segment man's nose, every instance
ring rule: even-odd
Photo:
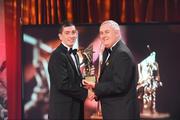
[[[101,34],[100,37],[103,38],[105,37],[105,34]]]
[[[77,36],[74,34],[70,34],[71,39],[72,38],[75,38]]]

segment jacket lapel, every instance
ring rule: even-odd
[[[79,59],[79,57],[77,53],[75,56],[75,57],[77,64],[77,71],[80,76],[81,76],[80,66],[79,62],[80,64]]]
[[[68,52],[66,55],[69,61],[73,67],[75,70],[76,68],[76,67],[72,58],[70,54]]]
[[[104,52],[103,55],[104,56],[106,57],[103,57],[103,63],[101,67],[101,72],[100,76],[101,76],[109,64],[111,64],[111,62],[115,52],[120,45],[122,41],[120,40],[121,41],[117,42],[118,43],[114,46],[111,54],[107,61],[105,62],[107,56]]]
[[[80,69],[78,72],[77,70],[73,60],[71,56],[68,52],[67,48],[62,44],[60,44],[59,49],[60,50],[66,55],[70,63],[75,71],[77,71],[78,74],[79,75],[81,76],[80,71],[79,73]]]

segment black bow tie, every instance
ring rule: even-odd
[[[70,48],[69,50],[69,54],[73,53],[74,55],[77,54],[77,49],[74,49]]]

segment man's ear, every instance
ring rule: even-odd
[[[62,34],[60,33],[59,32],[58,36],[61,41],[62,39]]]
[[[117,37],[121,37],[121,34],[119,30],[116,30],[115,32]]]
[[[76,30],[77,38],[79,33],[78,30]]]

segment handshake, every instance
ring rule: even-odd
[[[82,84],[84,85],[84,89],[85,87],[88,91],[88,99],[92,101],[93,100],[97,98],[97,97],[93,91],[93,90],[95,87],[95,82],[90,81],[86,79],[83,79]]]

